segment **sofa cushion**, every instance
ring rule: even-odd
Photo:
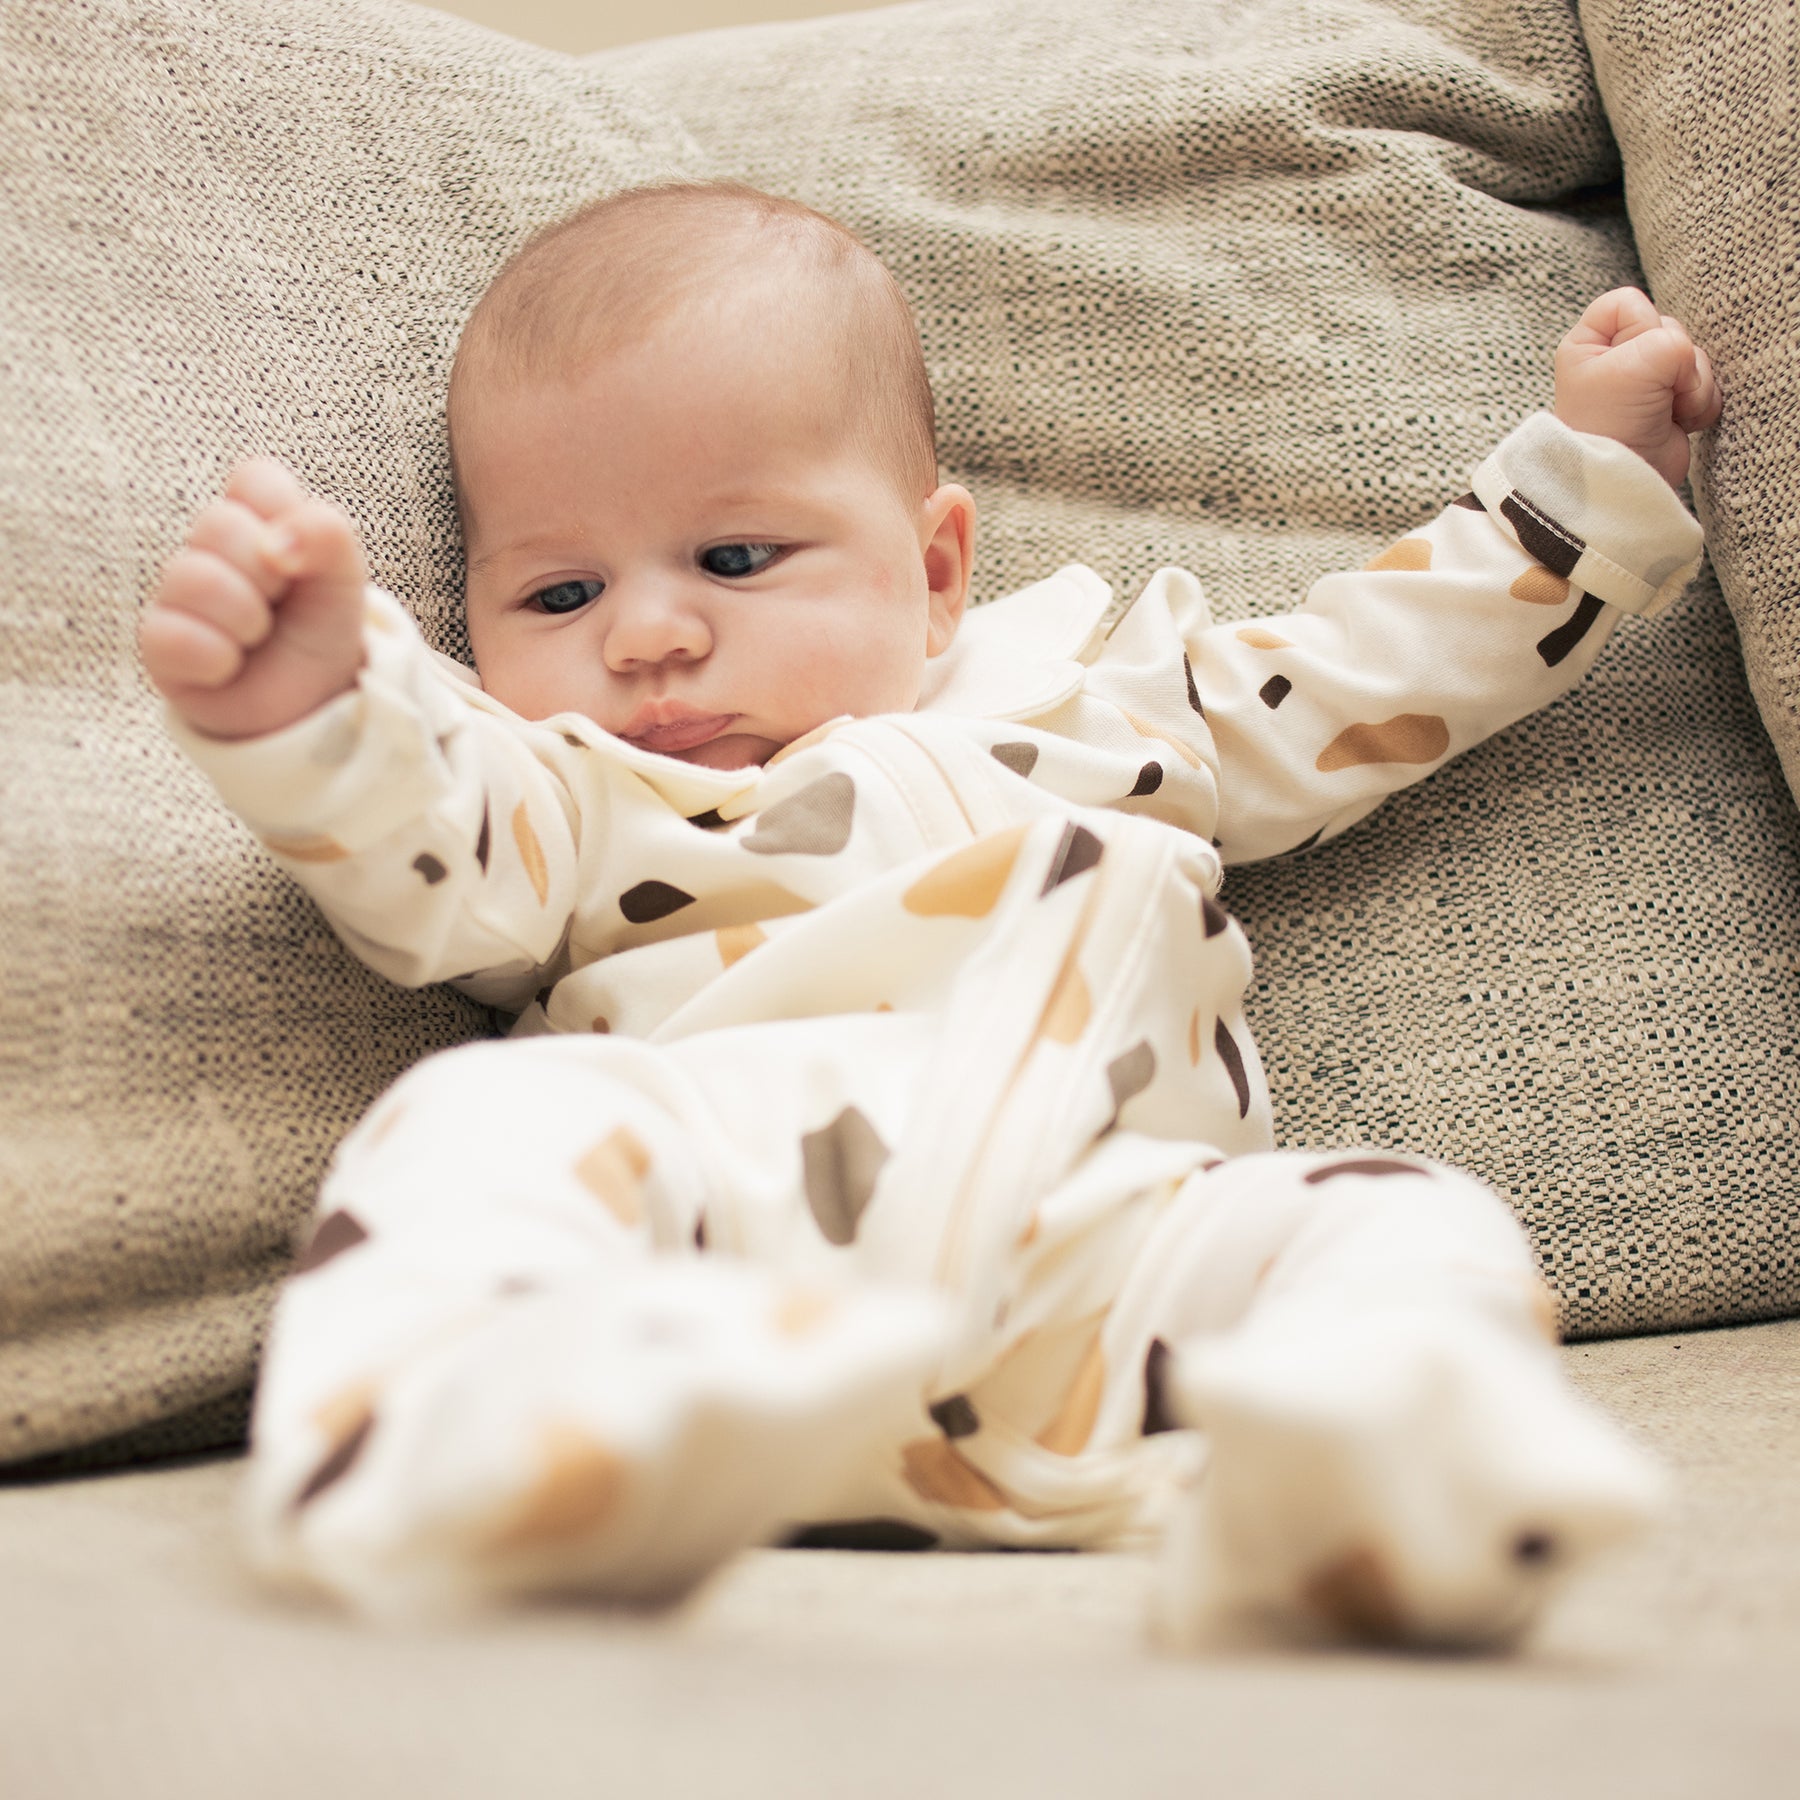
[[[1417,5],[1405,0],[940,0],[940,4],[654,43],[594,59],[672,106],[719,168],[839,212],[886,256],[920,307],[949,468],[982,503],[976,585],[989,597],[1077,556],[1130,592],[1165,560],[1191,565],[1228,619],[1294,605],[1315,575],[1362,561],[1466,487],[1470,467],[1522,413],[1549,402],[1553,346],[1590,296],[1640,275],[1619,197],[1617,156],[1567,0]],[[1230,872],[1225,892],[1259,955],[1253,1016],[1286,1142],[1398,1144],[1474,1168],[1508,1194],[1532,1234],[1572,1335],[1765,1317],[1800,1307],[1795,1234],[1800,828],[1744,684],[1732,624],[1708,576],[1668,618],[1626,621],[1583,689],[1467,756],[1316,854]],[[1714,338],[1729,392],[1756,357],[1755,326],[1726,324],[1734,292],[1697,252],[1681,303]],[[1722,45],[1687,106],[1730,111],[1739,99]],[[1750,106],[1742,130],[1776,154],[1780,113]],[[1719,157],[1706,204],[1721,218],[1732,166]],[[1696,13],[1665,56],[1705,35]]]
[[[236,458],[278,452],[362,521],[378,572],[450,646],[457,642],[458,550],[439,415],[448,357],[467,305],[527,231],[594,191],[692,165],[680,128],[610,76],[409,5],[285,0],[15,0],[0,10],[0,360],[0,770],[0,955],[6,975],[0,1022],[0,1462],[158,1422],[146,1448],[241,1434],[245,1390],[273,1286],[331,1146],[388,1078],[431,1049],[491,1028],[487,1015],[445,990],[407,994],[362,971],[169,745],[135,655],[135,617],[156,570]]]

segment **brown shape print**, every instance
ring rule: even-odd
[[[491,845],[491,820],[489,803],[485,795],[483,811],[474,853],[479,867],[484,874],[488,869]]]
[[[298,1275],[310,1273],[336,1257],[368,1240],[369,1233],[354,1216],[347,1211],[340,1209],[333,1212],[320,1222],[312,1234],[306,1247],[293,1266],[291,1274]]]
[[[1429,540],[1409,536],[1388,547],[1365,564],[1365,570],[1370,572],[1389,571],[1404,571],[1413,572],[1427,570],[1431,567],[1432,547]]]
[[[1225,1066],[1236,1095],[1240,1118],[1247,1116],[1250,1102],[1250,1088],[1243,1056],[1221,1017],[1215,1026],[1214,1046]]]
[[[1198,691],[1190,659],[1184,651],[1183,660],[1187,696],[1190,707],[1197,715],[1204,718],[1204,707]]]
[[[951,916],[985,918],[997,902],[1011,874],[1026,827],[1019,827],[982,837],[941,859],[902,894],[902,906],[909,912],[922,917]]]
[[[1156,792],[1162,784],[1164,777],[1164,767],[1158,762],[1153,760],[1146,763],[1141,767],[1128,797],[1142,797]]]
[[[1062,1406],[1053,1420],[1034,1439],[1041,1447],[1060,1455],[1075,1456],[1084,1450],[1092,1434],[1103,1396],[1107,1371],[1100,1338],[1097,1334],[1077,1370]]]
[[[1567,621],[1540,640],[1536,647],[1546,666],[1555,667],[1575,648],[1603,612],[1603,603],[1592,594],[1583,594],[1574,614]]]
[[[715,934],[715,940],[722,966],[728,969],[767,940],[766,933],[755,923],[720,928]]]
[[[1373,1177],[1403,1175],[1426,1176],[1428,1171],[1416,1163],[1385,1157],[1362,1157],[1326,1164],[1308,1171],[1302,1180],[1308,1185],[1318,1185],[1338,1177],[1354,1175]]]
[[[1311,1575],[1302,1586],[1301,1601],[1333,1626],[1352,1635],[1375,1642],[1392,1643],[1404,1636],[1404,1613],[1382,1559],[1374,1549],[1362,1545]]]
[[[1566,602],[1571,590],[1567,578],[1555,574],[1534,562],[1524,570],[1510,586],[1508,591],[1511,596],[1529,604],[1559,606]]]
[[[628,922],[635,924],[650,923],[671,915],[694,902],[695,896],[667,882],[652,879],[637,883],[619,896],[620,910]]]
[[[1203,891],[1201,895],[1201,907],[1204,936],[1209,939],[1223,932],[1230,924],[1230,915],[1211,895]]]
[[[1169,1404],[1169,1378],[1172,1353],[1164,1339],[1156,1338],[1150,1342],[1143,1370],[1145,1402],[1140,1429],[1142,1435],[1147,1436],[1182,1428],[1181,1421],[1176,1417]]]
[[[832,855],[843,849],[851,837],[856,789],[851,776],[837,771],[824,775],[760,813],[754,831],[740,840],[744,850],[759,854]]]
[[[967,1394],[957,1394],[934,1403],[928,1408],[929,1414],[947,1438],[953,1440],[975,1434],[980,1428],[979,1415]]]
[[[967,1461],[944,1437],[936,1436],[912,1441],[901,1449],[902,1472],[909,1486],[926,1501],[974,1511],[999,1511],[1009,1505],[1003,1493],[991,1480]]]
[[[422,853],[413,860],[412,866],[428,885],[434,885],[444,879],[448,872],[444,864],[437,858],[429,853]]]
[[[566,1544],[594,1532],[614,1514],[625,1489],[628,1465],[584,1426],[556,1420],[541,1429],[538,1447],[539,1467],[531,1486],[508,1502],[480,1534],[477,1549],[489,1554],[504,1554]]]
[[[829,1243],[843,1247],[854,1240],[860,1219],[873,1196],[880,1172],[891,1153],[868,1120],[855,1106],[845,1107],[828,1125],[801,1137],[803,1181],[808,1203],[821,1232]]]
[[[573,1175],[628,1229],[635,1229],[643,1220],[641,1181],[652,1163],[648,1149],[628,1127],[619,1126],[584,1153],[574,1166]]]
[[[1098,864],[1103,856],[1103,845],[1097,835],[1087,828],[1072,823],[1065,826],[1040,892],[1040,898],[1062,883],[1084,873]]]
[[[991,749],[991,755],[1004,766],[1022,777],[1029,777],[1039,758],[1039,746],[1027,741],[1013,741],[994,745]]]
[[[546,903],[549,889],[549,873],[546,859],[538,838],[531,824],[526,803],[521,801],[512,815],[511,828],[520,857],[541,907]]]
[[[1114,1124],[1125,1103],[1149,1086],[1156,1072],[1156,1059],[1154,1051],[1148,1040],[1142,1040],[1109,1063],[1107,1076],[1114,1103]]]
[[[1340,732],[1317,758],[1316,769],[1328,773],[1356,766],[1387,763],[1420,764],[1435,761],[1446,753],[1450,741],[1446,721],[1437,715],[1403,714],[1385,721],[1355,724]]]
[[[1585,541],[1538,508],[1516,490],[1501,501],[1500,513],[1512,526],[1525,552],[1559,576],[1570,576],[1586,547]]]
[[[1272,710],[1278,708],[1292,689],[1291,679],[1281,675],[1276,675],[1269,678],[1259,690],[1259,697],[1265,706]]]

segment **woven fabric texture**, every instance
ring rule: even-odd
[[[362,521],[378,573],[451,645],[461,589],[440,411],[448,357],[467,306],[521,235],[596,190],[689,166],[686,137],[611,77],[410,6],[315,0],[7,0],[0,17],[0,780],[0,1060],[0,1462],[155,1425],[135,1447],[168,1449],[236,1433],[268,1302],[331,1145],[393,1074],[434,1048],[491,1028],[487,1015],[444,990],[405,994],[360,969],[170,746],[135,655],[135,619],[155,571],[235,459],[277,451]]]
[[[163,1449],[206,1440],[247,1382],[271,1291],[330,1144],[394,1070],[486,1022],[450,996],[402,994],[363,974],[169,749],[131,646],[137,609],[157,566],[238,455],[274,448],[363,522],[377,572],[455,650],[456,540],[438,407],[457,322],[496,265],[532,226],[609,184],[713,167],[818,201],[866,232],[918,302],[941,405],[947,465],[982,501],[981,591],[990,596],[1079,556],[1129,591],[1162,561],[1195,566],[1225,616],[1277,608],[1435,509],[1506,426],[1547,396],[1550,345],[1588,293],[1637,273],[1612,150],[1572,13],[1548,0],[1497,11],[1483,1],[953,0],[862,17],[709,36],[576,62],[377,0],[12,0],[0,13],[0,739],[0,1147],[0,1461],[151,1430]],[[1761,1316],[1800,1306],[1792,1252],[1800,872],[1794,813],[1759,730],[1717,590],[1702,587],[1667,621],[1626,627],[1584,691],[1458,764],[1321,854],[1234,875],[1229,892],[1261,954],[1256,1022],[1291,1142],[1380,1140],[1465,1162],[1515,1198],[1578,1334]]]
[[[1660,304],[1690,320],[1728,375],[1726,412],[1697,454],[1694,493],[1723,591],[1736,619],[1750,682],[1791,786],[1800,795],[1800,624],[1793,603],[1800,581],[1800,267],[1800,19],[1791,0],[1716,0],[1702,9],[1676,0],[1589,0],[1581,9],[1598,76],[1622,151],[1626,198],[1645,269]]]
[[[1471,465],[1524,411],[1549,402],[1553,344],[1593,293],[1641,277],[1618,192],[1619,164],[1571,5],[1403,1],[957,0],[823,22],[753,28],[609,53],[595,61],[668,102],[719,168],[843,215],[885,255],[918,305],[939,401],[945,465],[982,503],[976,586],[989,597],[1077,556],[1130,593],[1164,560],[1194,567],[1223,618],[1291,606],[1317,574],[1361,561],[1465,487]],[[1795,1220],[1800,827],[1746,690],[1731,622],[1709,576],[1663,621],[1627,621],[1584,689],[1465,758],[1320,853],[1230,873],[1226,893],[1259,955],[1253,1014],[1285,1142],[1398,1144],[1473,1168],[1508,1194],[1532,1234],[1572,1336],[1766,1317],[1800,1308]],[[1706,330],[1734,304],[1697,254],[1684,304]],[[1716,340],[1728,390],[1757,355],[1752,328]],[[1691,105],[1727,106],[1729,57],[1718,50]],[[1786,113],[1765,88],[1771,111],[1743,122],[1774,153]],[[1671,188],[1687,174],[1650,151]]]

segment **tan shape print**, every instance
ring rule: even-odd
[[[1265,628],[1252,626],[1239,629],[1235,634],[1240,641],[1252,648],[1270,650],[1293,647],[1291,641]]]
[[[1201,1048],[1201,1017],[1200,1010],[1197,1006],[1191,1015],[1188,1036],[1188,1045],[1190,1066],[1197,1066],[1200,1060]]]
[[[490,1555],[563,1545],[592,1533],[613,1515],[625,1490],[627,1466],[623,1459],[578,1424],[553,1420],[542,1428],[538,1443],[539,1469],[531,1486],[508,1502],[479,1536],[478,1548]]]
[[[1508,589],[1511,596],[1531,604],[1551,606],[1560,606],[1567,601],[1570,591],[1570,581],[1535,563],[1521,573]]]
[[[782,1295],[776,1305],[773,1324],[776,1335],[795,1339],[809,1335],[823,1325],[839,1311],[839,1303],[835,1296],[821,1289],[813,1288],[795,1288]]]
[[[264,836],[260,840],[266,849],[288,860],[312,864],[327,864],[348,859],[351,853],[333,838],[319,834],[295,837]]]
[[[922,917],[955,916],[971,918],[985,917],[995,906],[1010,876],[1027,828],[1022,826],[980,838],[945,857],[904,892],[901,902],[905,910]]]
[[[641,1181],[651,1165],[650,1153],[629,1127],[619,1126],[583,1154],[574,1167],[575,1177],[627,1228],[636,1228],[643,1220]]]
[[[1415,537],[1407,537],[1388,547],[1365,564],[1366,571],[1425,571],[1432,566],[1432,546],[1428,540]]]
[[[1037,1435],[1035,1442],[1058,1455],[1076,1456],[1087,1446],[1097,1419],[1104,1391],[1107,1369],[1098,1334],[1080,1363],[1058,1415]]]
[[[773,753],[763,766],[768,769],[774,767],[788,758],[824,740],[846,721],[847,716],[841,716],[813,728]]]
[[[1317,758],[1316,769],[1324,774],[1357,766],[1386,763],[1421,764],[1438,760],[1449,748],[1449,731],[1444,719],[1435,715],[1403,714],[1382,722],[1353,724],[1338,734]]]
[[[1192,768],[1200,768],[1201,759],[1198,753],[1178,737],[1133,714],[1123,712],[1124,720],[1137,735],[1165,743]]]
[[[720,928],[715,933],[716,944],[723,968],[728,969],[766,941],[768,935],[755,923]]]
[[[1001,1490],[940,1435],[908,1443],[901,1452],[903,1474],[909,1486],[926,1501],[975,1511],[1003,1511],[1009,1503]]]
[[[1046,1005],[1040,1028],[1041,1034],[1062,1045],[1073,1045],[1086,1028],[1092,1016],[1091,994],[1075,958],[1070,955]]]
[[[530,822],[526,803],[521,801],[512,815],[511,828],[523,864],[540,905],[546,904],[549,888],[549,871],[542,847]]]

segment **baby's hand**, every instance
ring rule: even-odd
[[[185,547],[172,557],[140,620],[139,649],[150,680],[194,730],[226,740],[263,735],[295,722],[354,685],[362,659],[361,625],[367,568],[354,525],[340,509],[310,495],[284,465],[264,457],[239,466],[221,497],[203,510],[191,527]]]
[[[1720,415],[1720,395],[1706,352],[1695,346],[1678,319],[1660,313],[1642,291],[1621,287],[1594,300],[1560,344],[1555,357],[1555,414],[1573,429],[1611,438],[1639,454],[1674,487],[1685,478],[1689,464],[1688,433],[1709,428]]]

